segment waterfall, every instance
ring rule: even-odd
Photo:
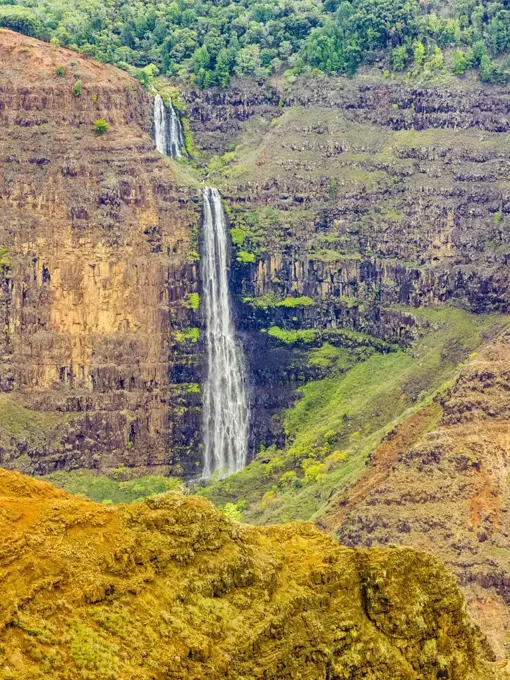
[[[246,465],[248,428],[248,408],[244,380],[244,362],[241,346],[236,340],[231,307],[227,275],[228,257],[227,227],[219,193],[215,188],[206,187],[203,192],[204,206],[203,288],[206,318],[208,373],[204,391],[204,441],[205,447],[203,477],[207,478],[217,471],[221,478],[238,471]]]
[[[155,140],[158,151],[163,154],[181,160],[185,146],[185,142],[181,122],[171,102],[166,106],[161,96],[156,93],[154,101],[154,110]]]

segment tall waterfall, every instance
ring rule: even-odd
[[[161,96],[157,93],[154,100],[155,141],[158,151],[163,154],[181,160],[185,146],[185,142],[181,122],[171,102],[166,106]]]
[[[218,189],[207,187],[203,190],[204,206],[204,249],[203,257],[204,297],[206,318],[207,340],[208,373],[204,394],[204,435],[205,451],[203,477],[207,478],[217,471],[222,478],[240,470],[246,465],[249,414],[244,379],[244,362],[241,346],[236,340],[229,293],[227,271],[228,255],[226,222]]]

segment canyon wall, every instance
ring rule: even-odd
[[[510,205],[508,125],[510,96],[502,90],[461,82],[448,87],[405,85],[360,78],[354,81],[321,78],[271,85],[240,81],[227,90],[182,91],[183,114],[194,138],[196,166],[208,167],[208,183],[218,185],[224,197],[233,237],[231,282],[237,323],[248,358],[252,420],[250,456],[262,445],[285,444],[281,412],[295,401],[297,387],[325,373],[308,362],[308,351],[325,343],[389,353],[427,332],[427,320],[412,313],[416,308],[454,303],[478,313],[507,311],[509,301],[507,227]],[[193,169],[186,173],[157,154],[151,135],[151,98],[128,74],[50,45],[2,30],[1,37],[0,112],[2,126],[0,192],[3,214],[0,236],[1,397],[4,407],[0,420],[1,464],[31,473],[46,473],[61,468],[129,468],[133,475],[149,470],[193,477],[200,468],[201,383],[203,376],[203,320],[197,295],[200,291],[200,198]],[[111,125],[107,134],[96,136],[93,122],[104,119]]]
[[[371,464],[353,488],[333,495],[319,524],[335,533],[343,545],[378,546],[392,543],[410,546],[436,555],[456,576],[466,595],[470,610],[490,637],[494,648],[504,657],[510,619],[508,607],[510,603],[509,539],[510,531],[508,484],[510,469],[510,334],[507,329],[466,365],[450,391],[396,427],[373,453]]]
[[[406,84],[360,77],[355,80],[315,78],[272,86],[239,81],[226,91],[186,91],[187,113],[197,146],[214,157],[212,179],[220,186],[228,204],[238,255],[233,274],[233,287],[238,297],[238,320],[251,361],[254,413],[254,438],[267,444],[284,441],[278,414],[292,402],[296,387],[315,375],[308,370],[301,351],[311,342],[284,343],[258,331],[274,326],[291,332],[306,329],[351,329],[405,348],[425,328],[413,314],[415,308],[454,304],[477,313],[506,312],[510,301],[508,231],[510,208],[510,185],[507,180],[510,163],[510,96],[505,90],[457,80],[448,86]],[[316,346],[324,340],[323,334],[316,338]],[[337,345],[345,340],[337,334]]]
[[[189,340],[179,341],[179,328],[188,328],[195,312],[189,308],[188,295],[198,288],[196,267],[189,255],[200,215],[196,193],[179,186],[169,165],[156,151],[151,136],[151,98],[137,82],[123,72],[53,46],[3,30],[0,34],[0,201],[1,353],[0,362],[2,413],[0,420],[0,464],[34,473],[46,473],[59,468],[129,466],[141,472],[148,468],[179,473],[196,469],[200,421]],[[94,122],[103,119],[111,126],[104,136],[95,135]]]

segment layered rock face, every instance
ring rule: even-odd
[[[451,576],[433,559],[406,549],[354,550],[342,547],[307,524],[260,528],[235,524],[217,513],[208,501],[169,493],[138,504],[113,509],[80,499],[12,472],[0,471],[0,574],[3,586],[0,607],[0,670],[5,680],[22,680],[39,677],[105,680],[182,678],[188,680],[267,679],[350,680],[369,676],[375,680],[408,679],[496,680],[505,674],[491,660],[485,644],[465,614],[463,600]]]
[[[187,388],[198,380],[186,344],[176,343],[174,331],[193,325],[192,313],[187,306],[187,294],[197,289],[197,268],[189,262],[190,238],[201,214],[193,202],[195,195],[179,187],[167,162],[157,153],[150,135],[152,102],[145,90],[124,72],[35,40],[0,30],[0,207],[1,345],[0,372],[2,403],[0,459],[3,465],[41,474],[63,467],[115,467],[122,464],[139,469],[183,472],[181,461],[195,469],[194,455],[184,456],[196,445],[201,425],[195,397]],[[94,133],[94,121],[102,119],[111,127],[103,137]]]
[[[342,543],[355,546],[372,546],[393,543],[412,546],[437,555],[456,576],[466,594],[470,610],[490,636],[495,648],[504,655],[505,632],[509,626],[510,582],[509,541],[510,531],[508,481],[510,469],[510,402],[508,396],[510,385],[510,335],[508,331],[489,345],[465,367],[449,395],[405,421],[375,451],[371,465],[353,488],[333,497],[321,524],[335,532]]]
[[[197,144],[215,155],[236,149],[224,158],[225,166],[214,177],[230,204],[230,216],[241,250],[253,255],[253,263],[245,256],[234,271],[234,287],[240,299],[250,300],[238,307],[239,325],[245,330],[253,376],[255,425],[261,440],[282,442],[279,426],[270,419],[291,402],[294,388],[308,378],[296,352],[262,336],[258,331],[275,325],[286,330],[351,328],[402,346],[408,345],[418,330],[411,308],[456,303],[476,312],[507,311],[510,298],[507,243],[510,197],[507,178],[510,155],[506,133],[510,125],[510,97],[505,90],[455,82],[450,87],[392,84],[360,77],[354,81],[317,78],[278,88],[249,86],[245,81],[224,92],[187,92],[188,113]],[[289,297],[307,296],[316,303],[305,308],[273,304]],[[271,367],[261,376],[261,366]]]
[[[262,256],[243,278],[243,294],[261,295],[271,289],[281,294],[302,293],[325,299],[345,296],[369,300],[375,291],[378,302],[418,305],[460,300],[476,310],[507,309],[510,299],[505,238],[507,214],[510,210],[509,188],[506,179],[510,152],[505,134],[510,125],[510,96],[501,89],[442,89],[322,80],[296,84],[290,93],[249,89],[248,85],[224,92],[187,93],[195,136],[202,147],[218,153],[218,138],[225,140],[223,149],[239,144],[234,170],[220,178],[233,203],[233,222],[248,230],[247,243]],[[263,206],[273,209],[255,226],[246,223],[246,214]],[[259,135],[250,135],[250,126],[258,127]]]

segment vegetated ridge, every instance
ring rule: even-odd
[[[0,575],[2,583],[0,610],[0,672],[3,680],[54,679],[112,680],[173,678],[191,680],[334,678],[338,680],[367,677],[377,680],[449,677],[453,680],[501,680],[505,673],[490,661],[491,653],[465,613],[463,599],[452,577],[436,560],[408,549],[393,548],[366,550],[343,548],[326,535],[306,524],[257,528],[235,523],[220,515],[207,500],[169,493],[132,505],[110,508],[77,498],[15,472],[0,471]]]

